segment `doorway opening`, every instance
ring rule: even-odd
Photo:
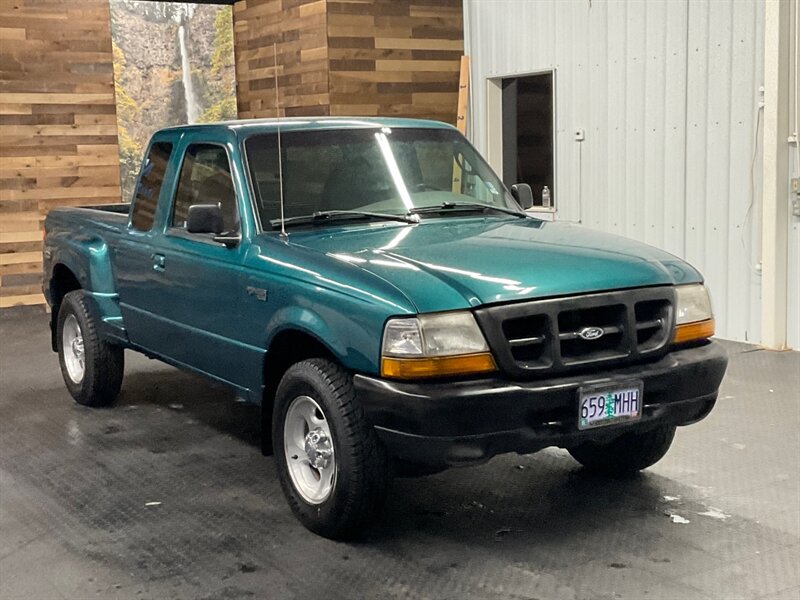
[[[552,70],[540,73],[515,77],[507,77],[500,80],[502,122],[502,176],[507,186],[517,183],[525,183],[531,186],[536,206],[551,210],[555,202],[554,175],[554,79]]]

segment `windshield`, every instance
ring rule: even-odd
[[[286,219],[326,211],[364,211],[397,215],[404,215],[418,208],[470,202],[519,211],[519,207],[490,168],[463,136],[454,130],[417,128],[371,128],[281,132],[283,187]],[[280,190],[277,134],[255,134],[246,140],[245,147],[262,227],[269,230],[280,219]]]

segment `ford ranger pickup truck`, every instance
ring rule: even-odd
[[[526,214],[533,196],[525,183],[507,188],[468,141],[454,127],[436,122],[400,119],[318,118],[244,121],[176,127],[157,132],[148,145],[131,204],[52,210],[45,221],[44,292],[52,310],[52,340],[68,391],[79,404],[97,406],[112,404],[121,389],[126,348],[229,385],[241,397],[261,406],[264,445],[274,454],[282,488],[294,514],[310,530],[333,539],[351,536],[368,525],[382,505],[393,475],[425,475],[450,467],[482,463],[501,453],[532,453],[551,446],[566,448],[584,468],[613,476],[632,474],[657,462],[669,449],[677,426],[694,423],[711,412],[728,362],[724,350],[713,340],[714,318],[702,276],[684,261],[653,247],[572,224],[541,221]]]

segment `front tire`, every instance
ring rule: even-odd
[[[82,405],[96,407],[109,405],[116,399],[120,390],[124,372],[124,352],[122,348],[108,343],[99,337],[96,321],[90,308],[88,299],[83,291],[78,290],[67,293],[60,304],[57,322],[57,346],[60,366],[65,384],[75,401]]]
[[[366,421],[363,410],[356,399],[350,374],[333,362],[323,359],[308,359],[289,367],[276,391],[273,415],[273,447],[282,489],[293,512],[305,527],[317,534],[334,539],[346,539],[358,533],[376,517],[385,500],[390,482],[388,457],[374,430]]]
[[[634,432],[626,433],[606,444],[601,444],[594,442],[587,442],[568,450],[575,460],[589,470],[616,477],[623,477],[630,476],[658,462],[666,453],[670,447],[675,435],[676,426],[661,426],[654,429],[642,432]]]

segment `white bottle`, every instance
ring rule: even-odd
[[[542,190],[542,206],[549,208],[551,205],[551,193],[547,185],[545,185]]]

